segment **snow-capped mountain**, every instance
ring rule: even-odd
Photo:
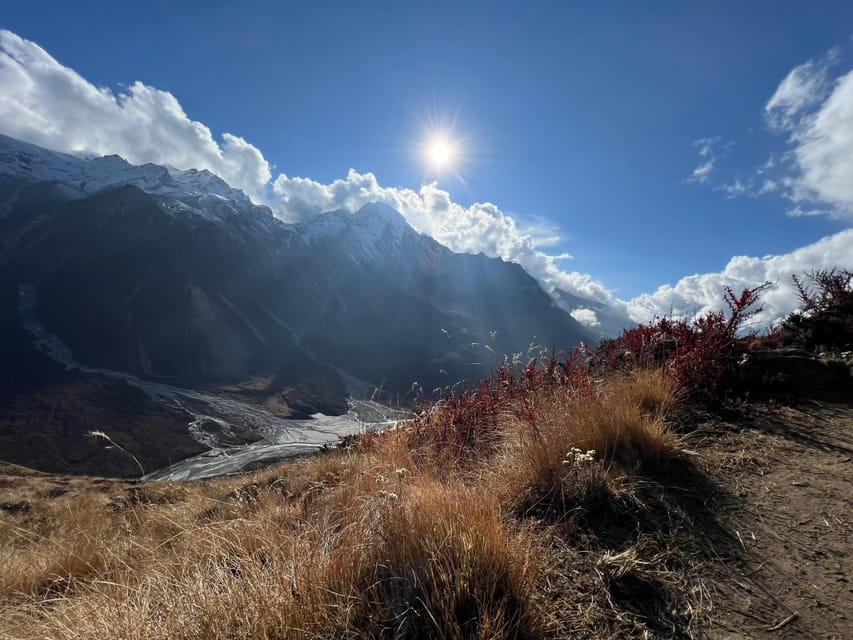
[[[284,415],[345,412],[347,394],[359,396],[381,387],[387,397],[403,396],[416,386],[427,391],[480,377],[507,354],[525,352],[531,343],[568,348],[593,336],[558,306],[520,266],[479,255],[455,254],[429,237],[414,231],[400,214],[384,204],[370,204],[354,213],[336,210],[296,225],[286,224],[208,171],[180,171],[152,164],[134,166],[117,157],[79,159],[0,136],[0,450],[19,451],[18,462],[30,463],[29,436],[10,424],[45,424],[42,436],[51,442],[68,437],[86,451],[85,431],[95,428],[89,416],[107,416],[116,423],[143,424],[149,437],[175,437],[174,414],[127,400],[118,411],[103,413],[117,393],[100,391],[98,375],[64,370],[46,356],[46,343],[92,370],[112,371],[159,383],[226,393]],[[57,394],[73,394],[76,408],[57,425],[55,407],[64,402]],[[66,458],[55,469],[83,464]]]
[[[312,249],[321,251],[333,246],[342,251],[356,264],[372,263],[383,264],[388,268],[406,272],[416,269],[434,271],[440,267],[441,260],[452,252],[429,237],[414,230],[400,213],[385,203],[369,203],[354,213],[343,210],[329,212],[312,218],[295,226],[294,230]]]
[[[87,158],[52,151],[0,134],[0,174],[23,179],[31,182],[54,183],[66,188],[69,199],[81,198],[104,190],[126,185],[133,185],[148,193],[177,198],[196,198],[202,196],[212,196],[230,200],[241,205],[252,205],[250,199],[240,190],[232,188],[224,180],[207,170],[181,170],[154,164],[132,165],[117,155]]]

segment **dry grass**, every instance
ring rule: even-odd
[[[658,566],[631,543],[623,556],[574,543],[566,528],[584,505],[621,499],[631,483],[625,479],[677,456],[677,442],[665,423],[674,402],[671,381],[659,372],[643,372],[599,383],[586,395],[546,388],[527,400],[527,420],[502,409],[490,431],[496,440],[464,465],[411,446],[431,440],[404,428],[388,432],[366,445],[293,462],[245,476],[177,485],[68,481],[61,491],[44,478],[29,478],[25,486],[0,486],[0,503],[22,502],[25,508],[0,511],[0,638],[126,638],[481,638],[596,637],[656,628],[638,614],[614,601],[612,584],[625,583],[627,575],[652,575]],[[596,451],[590,458],[568,455],[572,448]]]
[[[614,378],[591,393],[578,394],[568,393],[562,388],[548,389],[533,397],[529,404],[533,408],[526,420],[517,419],[511,424],[512,434],[498,463],[498,483],[508,503],[524,511],[551,511],[558,517],[569,517],[574,508],[590,502],[609,501],[617,489],[617,480],[627,472],[655,466],[678,455],[677,439],[667,426],[665,418],[675,402],[673,382],[659,371],[637,371],[628,376]],[[570,455],[572,448],[589,455],[581,457]]]

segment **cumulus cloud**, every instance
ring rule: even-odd
[[[842,61],[842,48],[835,48],[821,58],[808,61],[793,68],[782,80],[764,106],[763,117],[773,136],[784,136],[785,152],[772,155],[766,163],[753,171],[751,177],[723,180],[712,188],[733,197],[743,196],[756,197],[771,194],[782,196],[793,204],[786,212],[792,217],[821,215],[849,219],[853,218],[853,69],[841,74],[835,73]],[[718,137],[697,140],[701,161],[687,181],[702,184],[708,183],[711,172],[717,170],[717,160],[724,155],[724,151],[717,152]]]
[[[853,70],[836,80],[830,94],[814,114],[806,118],[793,128],[792,135],[795,144],[793,152],[794,173],[789,197],[797,204],[826,204],[831,214],[840,217],[853,217]]]
[[[815,269],[829,269],[835,267],[853,269],[853,229],[848,229],[825,238],[787,254],[761,257],[739,256],[733,257],[721,272],[694,275],[683,278],[674,285],[661,286],[653,293],[642,295],[628,302],[628,313],[635,322],[646,322],[657,316],[671,315],[682,318],[689,318],[722,308],[721,292],[726,285],[738,292],[743,288],[756,286],[766,281],[773,283],[773,287],[763,295],[764,309],[756,319],[756,328],[768,327],[800,306],[796,290],[791,282],[791,275]]]
[[[779,85],[765,106],[765,118],[771,130],[786,136],[789,149],[776,169],[778,183],[785,188],[780,192],[795,204],[788,215],[827,215],[838,218],[853,218],[853,70],[833,76],[833,71],[841,61],[841,48],[834,48],[819,60],[811,60],[792,69]],[[760,172],[766,173],[767,165]]]
[[[572,311],[570,314],[575,320],[581,324],[592,328],[599,327],[601,324],[595,311],[585,308],[579,308]]]
[[[73,70],[62,65],[36,44],[6,30],[0,30],[0,132],[35,144],[70,153],[119,154],[133,164],[154,163],[167,164],[180,169],[206,168],[255,198],[259,196],[271,178],[270,167],[259,150],[238,136],[226,132],[219,143],[206,126],[190,119],[172,94],[136,81],[119,92],[93,85]]]

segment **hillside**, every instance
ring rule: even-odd
[[[469,459],[448,452],[449,441],[434,434],[400,429],[355,446],[249,474],[198,483],[149,483],[48,475],[5,465],[0,478],[0,638],[222,638],[473,637],[844,638],[853,624],[850,521],[853,405],[813,401],[744,403],[727,418],[691,411],[673,398],[671,383],[653,371],[612,381],[578,403],[560,394],[540,393],[530,422],[506,415],[488,445],[471,443]],[[568,449],[571,442],[600,449],[590,455]]]

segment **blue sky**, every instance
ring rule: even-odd
[[[136,81],[172,94],[189,118],[209,127],[215,138],[228,131],[261,150],[273,176],[303,177],[324,185],[345,178],[349,169],[372,174],[383,188],[416,189],[434,179],[418,151],[430,122],[450,123],[464,159],[455,173],[437,176],[438,187],[461,206],[492,202],[549,255],[572,254],[555,264],[576,274],[588,274],[618,300],[629,300],[689,275],[721,272],[734,255],[786,254],[850,227],[851,218],[832,201],[832,215],[789,216],[797,204],[781,189],[759,195],[760,166],[791,148],[792,130],[770,127],[764,108],[784,78],[801,64],[825,60],[835,46],[830,82],[853,69],[853,4],[849,2],[641,2],[263,3],[48,3],[33,1],[6,4],[0,26],[41,48],[90,83],[119,93]],[[715,161],[703,181],[690,179],[692,172],[712,157]],[[14,90],[0,81],[0,98]],[[739,179],[743,193],[726,193]]]

